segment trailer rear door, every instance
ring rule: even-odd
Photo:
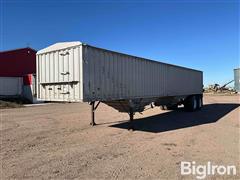
[[[37,55],[38,59],[37,58],[38,64],[38,74],[39,72],[38,80],[39,94],[38,98],[43,99],[49,101],[80,101],[81,97],[80,88],[80,72],[79,70],[81,65],[80,60],[81,56],[79,56],[80,52],[80,47],[73,46],[75,47],[71,47],[63,49],[47,52]]]

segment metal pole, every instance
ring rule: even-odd
[[[133,120],[134,116],[133,109],[134,108],[130,107],[130,111],[129,114],[130,118],[129,125],[129,130],[134,130],[133,124]]]
[[[95,119],[95,101],[94,101],[92,102],[91,103],[91,120],[90,125],[94,126],[95,124],[96,126]]]

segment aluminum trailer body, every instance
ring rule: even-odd
[[[101,101],[123,112],[128,112],[131,108],[134,112],[139,111],[143,111],[144,106],[153,102],[157,105],[172,104],[182,100],[193,95],[201,95],[203,86],[203,76],[201,71],[164,63],[134,56],[95,47],[77,41],[71,42],[57,43],[37,52],[37,96],[38,100],[51,101],[82,102],[90,102]]]

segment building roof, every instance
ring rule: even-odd
[[[20,48],[12,49],[8,50],[0,51],[0,54],[5,53],[14,52],[12,51],[17,51],[25,49],[28,49],[36,52],[38,51],[30,47],[26,47],[24,48]]]
[[[37,54],[41,54],[44,53],[58,50],[63,49],[69,48],[70,47],[77,46],[81,44],[83,44],[79,41],[74,41],[72,42],[64,42],[56,43],[46,48],[42,49],[37,52]]]

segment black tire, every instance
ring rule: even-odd
[[[198,95],[197,108],[199,110],[202,108],[203,104],[203,100],[201,94],[199,97]]]
[[[162,110],[168,110],[166,105],[161,105],[160,108]]]
[[[198,100],[197,96],[191,96],[187,98],[184,103],[184,108],[187,112],[188,111],[192,112],[197,110],[198,109],[197,102],[198,104]]]

